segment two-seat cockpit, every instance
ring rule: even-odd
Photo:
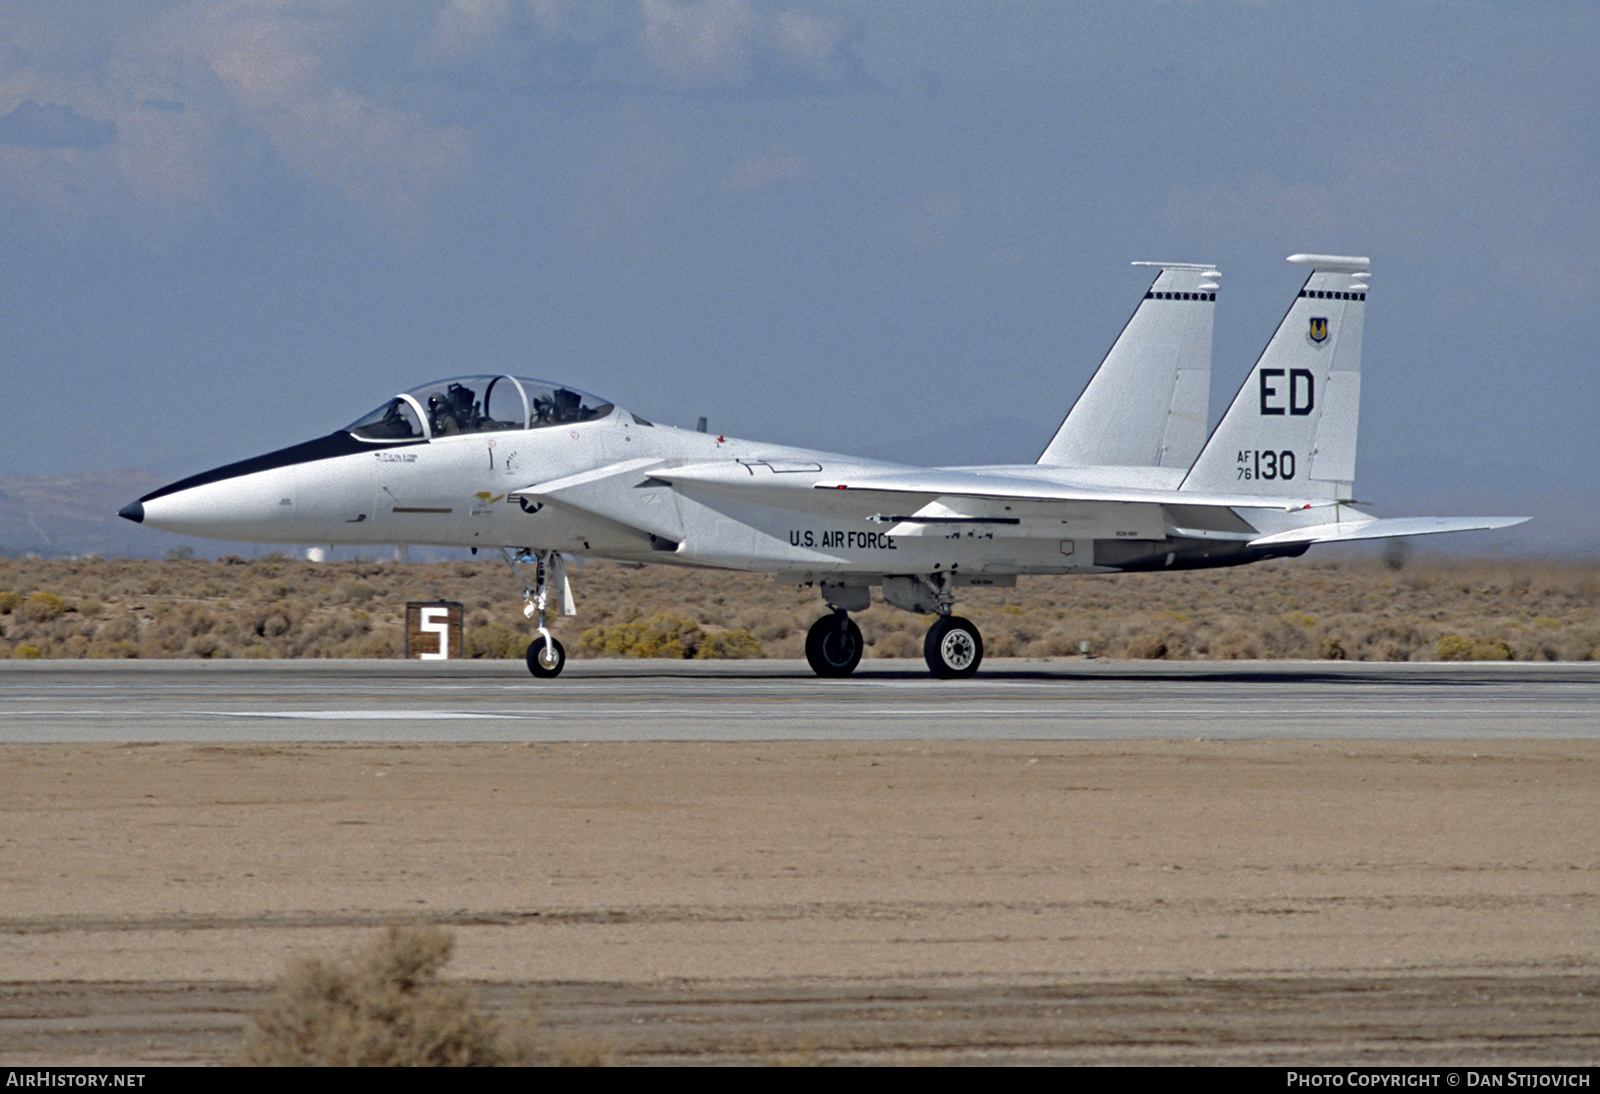
[[[531,429],[586,422],[606,417],[614,411],[614,404],[577,390],[536,379],[506,375],[473,375],[441,380],[399,394],[346,427],[345,431],[358,439],[372,442],[421,441],[461,434]]]

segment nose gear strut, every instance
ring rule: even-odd
[[[561,614],[570,615],[577,613],[561,555],[554,551],[531,551],[524,549],[515,555],[503,546],[500,553],[523,586],[524,616],[530,618],[537,616],[536,627],[539,636],[527,647],[526,658],[530,672],[536,677],[545,678],[555,677],[562,671],[565,661],[564,648],[546,627],[546,615],[553,594],[559,592]],[[535,563],[535,581],[531,583],[519,567],[519,563]]]

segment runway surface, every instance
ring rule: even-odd
[[[819,680],[801,662],[574,661],[557,681],[534,681],[520,662],[307,661],[303,662],[0,662],[0,740],[6,743],[231,742],[456,742],[871,740],[996,740],[1600,738],[1600,664],[1411,664],[1312,662],[1127,662],[993,660],[971,681],[934,681],[913,661],[866,662],[849,680]]]

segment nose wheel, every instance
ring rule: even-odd
[[[924,652],[926,663],[935,677],[948,679],[970,677],[976,673],[983,656],[982,640],[977,628],[965,618],[954,616],[941,616],[930,628],[924,641]]]
[[[862,656],[864,644],[860,628],[844,611],[837,611],[818,620],[809,630],[805,646],[807,661],[817,675],[825,677],[846,677],[855,670]]]
[[[548,640],[543,636],[539,636],[529,645],[526,652],[526,661],[531,674],[540,678],[550,678],[559,675],[564,666],[566,656],[562,644],[552,636]]]

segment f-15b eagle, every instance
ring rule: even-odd
[[[848,676],[863,656],[863,636],[849,613],[866,609],[874,587],[894,607],[936,617],[924,641],[925,660],[935,677],[970,677],[982,661],[979,629],[951,609],[966,586],[1012,586],[1021,574],[1099,573],[1230,566],[1303,554],[1312,544],[1507,527],[1527,517],[1379,518],[1353,503],[1362,333],[1369,278],[1367,258],[1294,254],[1310,274],[1220,423],[1206,436],[1213,315],[1221,275],[1211,266],[1166,263],[1042,455],[1031,465],[920,468],[662,426],[574,388],[512,375],[465,375],[402,392],[344,428],[320,438],[193,476],[156,490],[121,510],[121,516],[166,530],[225,540],[280,543],[415,544],[499,549],[524,586],[525,612],[537,622],[526,660],[536,678],[560,674],[566,653],[545,625],[548,610],[576,614],[564,559],[573,556],[770,573],[787,582],[816,586],[829,610],[807,633],[806,657],[819,676]]]

